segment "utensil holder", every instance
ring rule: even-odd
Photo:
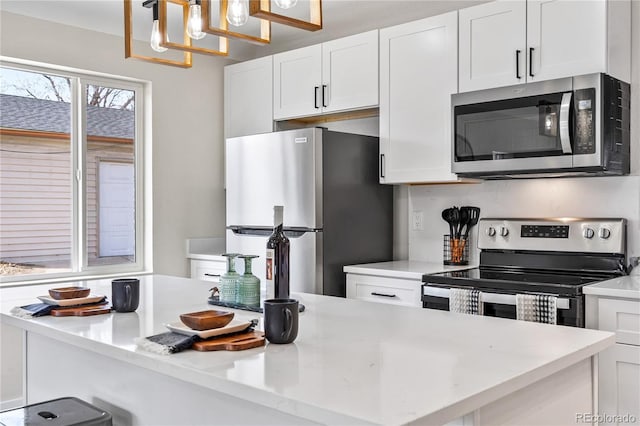
[[[443,235],[443,263],[446,265],[468,265],[469,261],[469,239],[462,238],[458,239],[453,239],[448,235]]]

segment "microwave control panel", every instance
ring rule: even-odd
[[[593,87],[588,89],[582,89],[574,91],[573,102],[575,115],[574,128],[574,146],[573,148],[574,154],[591,154],[595,153],[595,122],[594,118],[596,105],[595,90]]]

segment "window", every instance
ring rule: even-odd
[[[136,81],[3,61],[0,72],[0,281],[8,282],[123,273],[145,270],[145,247],[150,247],[149,230],[144,230],[144,83]]]

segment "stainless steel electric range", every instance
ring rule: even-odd
[[[624,275],[626,270],[626,221],[622,219],[582,219],[564,218],[560,219],[480,219],[479,225],[478,247],[481,251],[479,267],[462,271],[423,275],[422,297],[423,307],[449,311],[449,288],[473,288],[481,291],[484,310],[484,315],[516,319],[516,294],[541,294],[557,296],[557,324],[580,327],[584,327],[584,299],[582,288],[587,285]]]

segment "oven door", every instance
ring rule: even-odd
[[[485,316],[489,316],[512,319],[516,319],[516,298],[515,293],[508,293],[496,291],[486,291],[482,290],[482,298]],[[584,327],[584,296],[565,297],[559,297],[557,300],[557,324],[562,325],[578,327]],[[449,311],[449,286],[429,285],[426,284],[422,286],[422,296],[423,308],[443,310]]]
[[[571,77],[542,83],[535,83],[510,87],[453,95],[453,168],[454,173],[483,175],[498,173],[516,173],[568,169],[572,168],[572,113],[573,83]]]

